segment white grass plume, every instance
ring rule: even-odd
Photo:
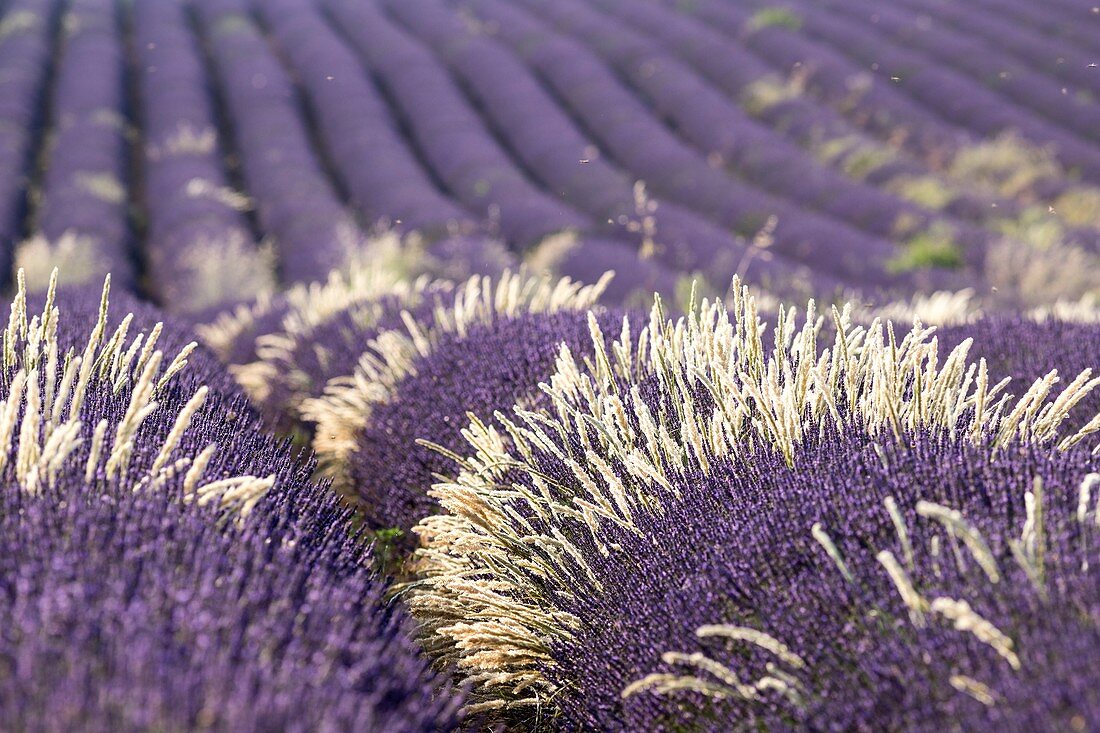
[[[56,331],[62,314],[56,304],[57,270],[49,278],[43,313],[29,317],[25,273],[18,271],[17,288],[3,335],[3,367],[7,375],[0,400],[0,471],[14,461],[14,476],[23,490],[32,494],[55,484],[62,472],[75,470],[71,465],[82,442],[80,410],[90,390],[131,388],[129,402],[111,437],[106,419],[97,424],[87,457],[80,462],[80,472],[91,489],[102,478],[118,480],[136,491],[159,485],[169,476],[188,469],[185,490],[202,504],[217,499],[226,516],[244,516],[273,484],[275,478],[235,477],[202,485],[200,477],[215,448],[209,447],[196,457],[178,455],[177,447],[207,397],[208,389],[202,386],[179,412],[150,469],[139,475],[130,471],[135,439],[141,426],[158,408],[156,397],[170,379],[185,367],[194,342],[169,361],[156,347],[161,331],[160,323],[148,332],[127,338],[132,316],[125,317],[112,333],[108,329],[109,276],[105,279],[97,320],[83,348],[60,354]]]

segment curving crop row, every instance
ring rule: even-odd
[[[569,203],[600,220],[613,222],[616,227],[639,230],[648,226],[654,258],[679,272],[703,271],[712,284],[725,287],[741,263],[748,263],[743,274],[754,279],[762,277],[780,278],[794,270],[793,263],[780,260],[751,262],[746,244],[679,205],[655,199],[640,200],[633,179],[598,154],[598,147],[581,131],[521,61],[512,52],[488,36],[472,32],[453,10],[439,0],[405,0],[388,4],[393,15],[424,42],[434,48],[481,109],[489,122],[525,167],[548,188],[561,194]]]
[[[1090,0],[1054,0],[1043,5],[1044,10],[1048,10],[1064,23],[1076,26],[1092,43],[1096,43],[1096,33],[1100,28],[1100,6]]]
[[[907,240],[924,235],[933,224],[956,244],[962,244],[969,258],[979,261],[991,235],[975,228],[932,216],[931,212],[865,183],[854,181],[820,164],[781,136],[746,115],[741,109],[695,72],[656,43],[627,28],[615,25],[615,18],[630,14],[637,4],[620,0],[595,0],[595,4],[615,12],[612,17],[577,2],[569,0],[550,6],[553,16],[603,58],[645,96],[650,106],[668,120],[679,134],[711,159],[725,162],[731,170],[753,186],[763,188],[801,206],[817,210],[879,237]]]
[[[485,21],[491,21],[500,38],[516,50],[584,124],[610,156],[643,180],[658,194],[704,213],[717,223],[751,237],[772,217],[776,217],[773,251],[823,274],[843,280],[854,286],[873,287],[898,282],[899,278],[888,272],[888,262],[899,253],[897,246],[816,214],[805,212],[714,169],[703,155],[679,141],[583,44],[551,30],[550,26],[516,5],[490,0],[470,0],[465,4]],[[550,6],[539,6],[539,11],[552,12]]]
[[[774,69],[751,53],[691,16],[651,2],[603,4],[602,8],[613,15],[622,26],[635,28],[674,53],[752,116],[786,139],[808,150],[815,158],[849,177],[866,180],[878,186],[889,187],[932,175],[929,168],[852,125],[831,109],[814,103],[803,95],[763,96],[762,87],[783,87]],[[937,203],[947,214],[981,221],[992,211],[1009,212],[1014,204],[1006,200],[993,201],[989,197],[955,187],[941,179],[938,188],[943,194]]]
[[[0,21],[0,278],[6,279],[16,243],[21,236],[26,205],[26,192],[36,137],[33,131],[40,118],[53,41],[56,31],[58,8],[54,0],[14,0],[6,8]]]
[[[367,217],[386,220],[430,238],[427,252],[443,272],[495,273],[512,264],[509,253],[500,251],[498,242],[483,233],[484,224],[438,189],[405,140],[358,56],[350,50],[315,7],[298,0],[277,0],[255,6],[303,89],[335,173]],[[606,294],[610,302],[621,302],[639,293],[674,292],[678,270],[640,258],[637,246],[620,238],[593,235],[553,237],[531,254],[537,267],[582,281],[596,281],[608,269],[617,273]],[[378,11],[368,6],[353,6],[347,12],[376,14],[377,21],[388,22]],[[573,227],[553,226],[531,242]],[[518,217],[513,220],[518,227],[531,225]],[[335,19],[340,10],[332,9]]]
[[[973,5],[989,14],[997,14],[1007,19],[1028,27],[1052,44],[1076,46],[1078,50],[1086,52],[1100,47],[1100,43],[1089,27],[1081,24],[1079,17],[1071,21],[1056,12],[1052,12],[1048,4],[1037,4],[1024,0],[972,0]]]
[[[354,54],[312,3],[305,0],[273,0],[254,4],[306,98],[336,176],[368,221],[389,223],[434,237],[456,230],[473,231],[478,221],[449,197],[440,192],[399,131],[386,102]]]
[[[801,27],[807,34],[828,44],[858,62],[870,65],[877,76],[892,82],[901,90],[944,118],[982,135],[994,135],[1011,129],[1035,144],[1052,146],[1059,161],[1070,171],[1076,171],[1091,181],[1100,181],[1100,150],[1033,113],[1015,106],[995,92],[966,76],[912,51],[899,47],[885,38],[822,10],[819,6],[799,0],[790,0],[784,4],[800,17]]]
[[[1099,141],[1100,137],[1095,121],[1100,118],[1100,105],[1074,94],[1063,93],[1063,85],[1000,51],[997,46],[939,24],[929,23],[926,16],[918,17],[909,11],[858,1],[847,0],[829,3],[827,7],[840,16],[851,19],[856,27],[864,28],[967,76],[1007,98],[1010,102],[1058,124],[1083,141]]]
[[[739,46],[785,75],[796,75],[799,86],[843,115],[853,124],[879,139],[890,141],[923,160],[936,160],[968,140],[965,130],[944,120],[928,109],[869,73],[869,69],[827,45],[801,34],[784,22],[767,22],[759,20],[763,11],[754,12],[749,4],[737,5],[704,1],[681,9],[724,34],[724,43]],[[796,14],[780,14],[779,18],[795,25],[801,22]]]
[[[984,12],[970,3],[956,3],[945,0],[899,0],[899,4],[913,11],[934,15],[939,30],[946,24],[972,37],[978,37],[993,47],[1009,53],[1030,66],[1051,76],[1095,93],[1100,93],[1100,74],[1097,74],[1092,55],[1066,43],[1052,43],[1049,37],[1034,32],[1034,28],[1013,22],[1001,13]]]
[[[790,84],[777,78],[777,71],[747,49],[703,22],[702,11],[713,8],[701,2],[675,9],[656,2],[616,3],[601,1],[604,9],[614,10],[615,20],[638,30],[675,53],[757,119],[813,154],[817,159],[847,175],[940,210],[948,216],[982,224],[1018,219],[1035,200],[1057,205],[1057,197],[1074,189],[1073,181],[1063,175],[1052,176],[1044,168],[1032,168],[1021,175],[1017,168],[1005,172],[1012,182],[1011,191],[999,191],[972,174],[969,166],[957,165],[958,150],[974,150],[979,141],[958,130],[956,142],[939,148],[932,160],[921,160],[897,147],[908,137],[907,128],[899,128],[896,141],[881,141],[851,124],[828,106],[817,104]],[[807,40],[806,57],[813,59],[813,68],[827,67],[832,50]],[[1071,238],[1096,247],[1097,233],[1078,229],[1068,232]],[[716,15],[710,22],[718,25],[722,18]]]
[[[832,47],[845,43],[804,34],[780,22],[765,23],[759,19],[761,14],[771,11],[778,12],[792,24],[800,27],[805,22],[800,14],[788,9],[779,10],[757,3],[757,12],[723,3],[702,0],[682,9],[694,19],[720,31],[720,45],[730,46],[727,53],[740,52],[739,62],[745,64],[745,48],[765,60],[777,71],[793,75],[786,83],[763,82],[765,87],[773,86],[772,95],[784,100],[806,90],[827,104],[821,107],[808,102],[807,118],[817,107],[819,115],[828,110],[841,114],[853,124],[868,131],[880,127],[880,138],[894,148],[905,150],[933,169],[945,168],[961,151],[972,149],[981,141],[967,126],[966,120],[949,114],[950,120],[936,106],[946,100],[935,100],[925,108],[911,97],[909,88],[894,88],[912,82],[908,74],[884,74],[877,57],[865,56],[853,59],[848,52]],[[843,146],[841,136],[829,134],[854,168],[862,169],[889,155],[873,151],[848,155],[853,145]],[[978,90],[985,107],[1004,107],[1003,101],[987,90]],[[1012,122],[1002,120],[979,131],[986,133],[1015,129]],[[953,78],[962,83],[970,81],[947,70],[939,70],[947,74],[946,84]],[[1028,190],[1039,189],[1048,194],[1044,186],[1052,182],[1048,179],[1036,183]],[[1064,180],[1053,183],[1059,191],[1067,186]],[[831,29],[842,35],[846,31],[842,24]],[[975,104],[959,101],[960,108],[972,108]],[[916,67],[911,65],[901,67],[906,73]],[[858,43],[859,38],[847,42]]]
[[[486,128],[484,122],[431,52],[394,24],[375,4],[356,0],[325,0],[324,5],[336,26],[340,28],[368,70],[378,78],[401,113],[423,157],[453,197],[478,214],[498,220],[501,236],[521,251],[552,234],[593,229],[593,220],[537,188],[509,157]]]
[[[220,84],[248,192],[253,197],[261,230],[275,240],[283,279],[288,282],[325,278],[329,271],[342,265],[361,237],[355,221],[345,208],[318,160],[301,114],[295,88],[243,3],[232,0],[198,0],[193,4]]]
[[[144,251],[149,280],[157,297],[171,311],[195,311],[254,296],[271,285],[272,273],[267,260],[260,255],[249,223],[242,211],[245,197],[231,189],[219,142],[218,125],[209,92],[206,67],[182,6],[177,0],[134,3],[131,18],[132,49],[135,58],[142,140],[142,201],[147,220]]]
[[[73,0],[63,15],[60,56],[52,93],[52,117],[45,158],[46,167],[34,216],[36,236],[22,244],[16,255],[17,264],[26,268],[28,281],[34,288],[44,286],[55,263],[62,263],[68,282],[99,280],[110,272],[117,287],[133,287],[135,280],[130,248],[129,199],[124,77],[124,57],[116,3],[111,0]]]

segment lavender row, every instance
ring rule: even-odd
[[[1097,142],[1100,138],[1095,122],[1100,116],[1100,105],[1073,94],[1063,93],[1063,85],[1032,69],[1000,51],[997,46],[974,39],[971,34],[963,34],[941,24],[932,26],[904,10],[845,0],[841,3],[830,3],[832,11],[846,16],[893,41],[964,74],[1027,109],[1060,125],[1083,141]]]
[[[1056,0],[1052,3],[1043,5],[1042,9],[1047,17],[1053,22],[1056,30],[1066,29],[1072,31],[1071,35],[1082,43],[1085,47],[1094,49],[1100,46],[1100,39],[1095,35],[1100,28],[1100,7],[1090,0],[1075,3]]]
[[[317,158],[301,115],[295,88],[242,3],[231,0],[196,0],[194,7],[216,71],[248,192],[254,199],[261,230],[275,239],[283,278],[286,282],[321,279],[331,270],[342,265],[360,237],[356,223],[343,205]]]
[[[193,348],[191,327],[129,297],[88,288],[64,289],[41,314],[27,314],[24,291],[11,304],[14,325],[3,338],[17,356],[3,366],[4,398],[13,409],[14,439],[0,468],[0,613],[6,630],[0,637],[0,719],[5,730],[51,732],[222,731],[455,731],[461,695],[420,655],[410,618],[388,601],[386,582],[370,569],[371,556],[348,511],[327,487],[311,483],[312,461],[264,432],[255,414],[211,352]],[[102,366],[73,379],[80,353]],[[41,470],[17,466],[16,455],[41,459]],[[129,338],[124,327],[107,340],[128,310]]]
[[[644,36],[614,22],[632,13],[637,4],[618,0],[595,0],[595,4],[614,12],[614,17],[599,13],[576,2],[569,2],[567,14],[559,4],[554,17],[568,20],[569,27],[645,95],[650,105],[670,122],[681,135],[708,156],[708,160],[721,160],[752,185],[764,188],[802,206],[810,207],[875,235],[905,241],[927,235],[933,225],[952,248],[961,246],[969,262],[980,262],[993,234],[932,215],[928,211],[869,185],[853,181],[825,167],[772,130],[747,116],[741,109],[686,65]]]
[[[494,39],[472,32],[456,13],[438,0],[410,0],[388,4],[392,14],[425,42],[436,49],[522,164],[547,187],[559,193],[571,204],[600,220],[614,222],[617,228],[633,230],[641,245],[653,248],[655,259],[679,272],[704,271],[714,285],[725,288],[740,263],[749,258],[745,243],[674,203],[640,197],[631,178],[599,155],[597,146],[585,136],[522,62]],[[794,266],[777,258],[767,263],[751,263],[749,275],[779,278],[794,271]]]
[[[274,0],[256,3],[256,8],[306,97],[335,172],[355,204],[371,222],[387,222],[433,236],[455,230],[473,231],[478,221],[438,189],[400,133],[386,103],[356,57],[309,0]]]
[[[989,448],[919,432],[904,434],[905,445],[828,431],[791,468],[765,451],[680,480],[668,510],[646,514],[634,531],[609,526],[600,540],[621,550],[603,555],[591,543],[579,546],[602,592],[580,593],[560,610],[581,621],[575,639],[554,646],[546,667],[561,687],[561,730],[821,731],[1090,730],[1100,723],[1100,697],[1096,694],[1093,659],[1100,638],[1094,621],[1100,589],[1089,567],[1096,562],[1095,528],[1073,516],[1080,483],[1098,464],[1087,450],[1059,451],[1026,445],[989,456]],[[913,618],[883,566],[900,568],[906,585],[917,598],[955,599],[989,628],[1007,631],[1012,654],[1000,656],[966,626]],[[1004,574],[991,583],[968,557],[939,554],[941,527],[927,507],[948,507],[963,519]],[[1011,555],[1034,487],[1044,506],[1044,580],[1031,584]],[[759,688],[758,694],[721,694],[702,670],[735,670],[740,680],[781,674],[791,687]],[[759,630],[787,654],[784,660],[732,640]],[[649,672],[687,683],[664,690],[639,682]]]
[[[748,113],[786,139],[805,148],[818,159],[848,176],[888,187],[931,176],[930,169],[853,126],[831,109],[818,105],[798,94],[772,95],[761,90],[765,87],[782,88],[774,70],[756,56],[690,16],[653,3],[642,2],[620,7],[605,3],[604,9],[615,13],[616,19],[660,43],[688,63],[706,79],[733,99]],[[1009,215],[1014,205],[1008,200],[994,201],[983,195],[954,190],[946,180],[937,180],[937,190],[944,192],[937,203],[947,214],[977,220],[986,218],[991,210]]]
[[[209,90],[205,65],[181,4],[175,0],[134,3],[131,18],[132,46],[135,58],[142,139],[143,209],[146,215],[145,256],[151,288],[168,310],[195,311],[254,296],[272,283],[269,265],[260,257],[249,222],[242,212],[243,197],[231,188],[220,149],[218,127]]]
[[[26,267],[32,284],[42,286],[55,262],[62,262],[69,282],[99,280],[110,271],[117,286],[126,287],[134,285],[134,269],[130,254],[131,234],[128,213],[128,183],[123,49],[116,7],[114,0],[73,0],[63,16],[63,35],[52,95],[52,120],[47,142],[46,168],[34,217],[37,236],[23,245],[17,253],[17,263]]]
[[[0,278],[5,279],[16,243],[21,235],[26,204],[26,192],[35,142],[34,129],[39,122],[58,12],[54,0],[16,0],[7,6],[0,23],[6,31],[0,39]]]
[[[593,221],[567,204],[559,202],[533,185],[494,139],[479,116],[432,53],[389,20],[374,3],[348,0],[327,0],[323,3],[370,73],[374,73],[401,112],[425,160],[453,197],[482,216],[498,219],[501,236],[521,250],[548,236],[562,231],[591,229]]]
[[[1052,145],[1059,161],[1070,171],[1077,171],[1091,181],[1100,181],[1100,150],[1041,118],[1006,102],[1001,96],[969,78],[911,51],[902,48],[877,35],[822,10],[814,4],[791,0],[786,4],[800,19],[802,29],[811,36],[829,44],[858,62],[872,64],[875,75],[894,82],[898,88],[944,117],[979,134],[990,135],[1012,130],[1040,146]]]
[[[677,294],[685,273],[653,258],[643,256],[632,243],[616,238],[593,236],[552,238],[530,254],[528,260],[534,271],[550,273],[584,283],[595,283],[607,272],[614,272],[614,277],[607,287],[601,300],[608,305],[636,305],[650,301],[654,292],[668,298]],[[776,286],[785,286],[789,289],[796,284],[791,274]],[[720,289],[725,284],[716,282]],[[704,270],[708,276],[711,270]]]
[[[1088,190],[1081,191],[1065,175],[1034,166],[1023,172],[1013,167],[1003,177],[988,181],[972,163],[962,162],[971,158],[1007,157],[1009,165],[1017,165],[1020,151],[1010,142],[998,143],[998,150],[986,153],[975,139],[960,133],[958,144],[939,150],[934,161],[923,162],[849,124],[832,109],[812,102],[794,87],[776,79],[776,70],[728,37],[704,25],[699,18],[650,2],[624,4],[616,19],[635,27],[684,59],[705,78],[737,101],[747,112],[793,142],[808,149],[814,156],[847,176],[861,180],[943,212],[947,216],[998,228],[1003,221],[1029,216],[1027,208],[1040,200],[1063,211],[1061,196],[1090,199]],[[1078,228],[1067,232],[1067,237],[1094,249],[1100,244],[1097,232]],[[1014,155],[1004,156],[999,148],[1011,147]],[[1002,181],[1011,182],[1000,191]],[[832,52],[816,43],[817,49]],[[997,160],[998,171],[1005,161]]]
[[[883,140],[898,139],[899,127],[906,131],[899,144],[920,158],[927,160],[940,157],[966,141],[967,134],[961,129],[949,124],[885,82],[872,76],[866,68],[848,58],[838,51],[800,34],[793,27],[800,22],[797,15],[781,13],[775,20],[760,20],[768,10],[752,12],[751,7],[704,1],[692,9],[703,20],[726,33],[766,62],[786,74],[797,74],[799,83],[861,128]]]
[[[376,71],[405,117],[425,159],[435,173],[459,200],[472,210],[483,212],[518,249],[538,244],[527,256],[542,269],[583,281],[596,282],[606,269],[615,270],[616,276],[606,295],[611,302],[627,301],[639,293],[673,293],[678,271],[652,260],[643,260],[636,246],[622,237],[602,233],[607,228],[566,205],[555,202],[528,182],[503,151],[468,102],[454,87],[446,70],[417,42],[385,17],[375,5],[330,3],[329,18],[344,30],[350,43],[360,52],[361,61]],[[467,260],[477,272],[486,240],[480,236],[449,237],[433,247],[432,254]],[[453,139],[445,135],[458,119],[464,156],[456,159]],[[401,69],[400,56],[405,53],[423,64],[421,75]],[[417,79],[430,82],[431,95],[417,88]],[[590,228],[594,233],[579,237],[570,232]],[[443,101],[445,113],[433,108],[433,102]],[[390,172],[381,169],[378,173],[384,181]],[[440,124],[448,124],[440,141]],[[381,52],[377,44],[389,44]]]
[[[1025,0],[973,0],[974,5],[990,14],[996,14],[1030,28],[1050,42],[1084,52],[1096,49],[1098,44],[1094,34],[1090,33],[1088,27],[1076,22],[1071,22],[1048,10],[1046,5],[1037,5]]]
[[[868,287],[900,284],[900,279],[888,272],[889,262],[900,252],[893,243],[872,237],[815,214],[804,212],[712,168],[703,155],[689,148],[651,115],[649,110],[627,90],[593,53],[576,41],[554,32],[547,25],[519,7],[494,0],[471,0],[464,4],[499,30],[500,38],[514,47],[597,138],[607,152],[650,186],[656,193],[707,214],[716,222],[751,237],[772,217],[779,218],[774,233],[774,251],[821,274],[847,281],[850,285]],[[537,9],[548,14],[562,6],[541,6]]]
[[[986,44],[1011,54],[1022,61],[1046,74],[1094,93],[1100,93],[1100,76],[1092,66],[1094,56],[1073,47],[1067,43],[1052,44],[1049,35],[1037,33],[996,13],[984,12],[970,5],[936,0],[902,0],[901,4],[913,11],[934,14],[939,29],[946,24],[972,37],[980,37]]]
[[[819,136],[832,140],[819,145],[823,155],[838,158],[837,163],[860,172],[872,167],[875,182],[894,170],[891,149],[901,148],[919,159],[928,168],[939,170],[950,165],[959,153],[977,147],[980,139],[936,116],[918,125],[905,117],[912,105],[907,96],[899,92],[878,94],[880,105],[869,105],[860,101],[875,88],[887,85],[887,80],[870,72],[880,68],[876,60],[867,61],[867,68],[818,39],[810,38],[777,21],[760,21],[761,14],[776,12],[791,25],[798,26],[804,21],[792,11],[762,7],[754,14],[726,4],[701,0],[695,4],[678,8],[697,21],[693,33],[701,32],[705,24],[721,30],[719,46],[728,46],[726,53],[738,55],[739,64],[761,65],[761,60],[738,46],[744,42],[776,66],[771,73],[781,70],[794,74],[789,81],[777,82],[766,79],[767,71],[760,68],[758,82],[744,81],[740,84],[756,97],[762,97],[764,105],[769,103],[769,97],[781,100],[776,105],[780,110],[804,105],[798,124],[812,125],[814,116],[845,114],[854,125],[865,127],[880,117],[898,121],[898,127],[883,140],[889,147],[878,151],[832,132]],[[1065,190],[1068,184],[1064,179],[1045,176],[1027,186],[1026,195],[1052,199]],[[824,107],[800,98],[803,87],[827,100],[832,107]],[[967,172],[963,170],[958,177],[968,182]],[[692,63],[713,64],[706,60]]]

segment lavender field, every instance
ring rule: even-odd
[[[1100,7],[1090,0],[90,0],[0,0],[0,275],[10,307],[0,351],[0,732],[369,731],[373,732],[1100,731]]]

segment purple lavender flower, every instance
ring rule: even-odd
[[[16,254],[16,264],[26,269],[32,289],[45,288],[51,270],[61,263],[71,282],[94,282],[112,271],[117,287],[134,287],[135,281],[127,207],[129,199],[125,109],[124,58],[117,6],[104,0],[77,0],[64,9],[59,60],[51,89],[51,133],[47,162],[33,214],[34,236],[22,244]]]
[[[363,237],[322,167],[301,114],[293,82],[243,4],[229,0],[204,0],[191,4],[204,43],[208,49],[233,130],[234,143],[240,151],[243,178],[256,202],[256,217],[262,231],[276,238],[282,280],[289,283],[324,278],[330,270],[342,266]]]
[[[0,659],[0,720],[14,730],[324,730],[429,731],[454,729],[458,699],[417,654],[408,620],[384,598],[385,587],[369,568],[369,552],[349,528],[350,515],[326,488],[309,483],[313,465],[298,461],[289,446],[267,438],[241,395],[220,393],[187,376],[182,359],[157,348],[170,346],[172,329],[135,335],[117,330],[105,310],[79,293],[46,302],[45,317],[28,318],[21,289],[4,340],[2,383],[6,406],[0,419],[0,526],[3,530]]]
[[[183,5],[177,0],[134,4],[129,20],[136,63],[136,87],[142,127],[142,196],[147,220],[145,238],[147,269],[159,302],[172,311],[194,312],[250,298],[274,285],[273,263],[258,251],[250,225],[241,210],[249,205],[248,199],[230,186],[203,58]]]
[[[126,291],[111,289],[107,301],[107,321],[114,328],[127,316],[131,316],[129,335],[147,334],[161,323],[157,345],[164,353],[174,355],[179,353],[197,340],[189,323],[177,317],[173,317]],[[56,305],[64,316],[59,321],[57,340],[62,351],[69,348],[82,349],[103,305],[102,287],[97,285],[59,287],[56,298]],[[187,368],[175,378],[178,383],[187,385],[193,390],[205,384],[212,392],[234,398],[239,394],[240,388],[219,358],[211,349],[198,344],[187,356]],[[29,300],[28,309],[32,312],[40,312],[44,295],[38,294]]]
[[[732,729],[931,730],[965,714],[975,721],[1005,720],[1013,730],[1043,718],[1073,726],[1100,712],[1094,692],[1058,659],[1074,660],[1100,631],[1088,611],[1100,596],[1058,600],[1091,550],[1097,459],[1086,444],[1100,427],[1100,416],[1071,434],[1061,430],[1071,410],[1099,384],[1085,370],[1057,394],[1046,380],[1007,392],[985,362],[970,363],[966,343],[944,355],[929,329],[855,325],[839,310],[830,348],[821,350],[814,311],[779,313],[773,332],[765,333],[755,298],[736,288],[732,307],[713,303],[668,323],[658,302],[642,332],[627,330],[610,346],[593,327],[592,357],[581,362],[563,353],[545,389],[552,401],[540,411],[521,405],[495,429],[472,419],[463,433],[468,445],[429,493],[444,511],[420,520],[409,600],[434,653],[453,662],[476,683],[472,710],[507,710],[517,721],[557,711],[568,730],[727,730]],[[1068,687],[1068,703],[1029,703],[1036,685],[1048,677]],[[1051,662],[1041,654],[1061,626],[1073,640]],[[1003,710],[984,710],[1004,698]]]
[[[53,29],[56,19],[55,8],[49,0],[19,0],[6,5],[2,21],[8,29],[0,39],[0,83],[3,100],[0,104],[0,233],[0,266],[7,279],[13,255],[13,243],[19,237],[27,204],[26,177],[30,171],[35,145],[35,128],[42,115],[40,101],[47,77]]]
[[[371,342],[381,333],[403,328],[407,314],[418,322],[429,325],[440,296],[453,290],[451,284],[440,282],[423,287],[395,288],[390,292],[372,297],[366,291],[333,313],[316,315],[316,322],[283,319],[280,329],[257,338],[256,359],[234,369],[236,376],[249,390],[253,401],[270,430],[307,439],[312,436],[313,422],[301,414],[304,401],[321,397],[331,380],[354,374],[361,358],[366,354],[375,352]]]
[[[1053,371],[1057,370],[1062,380],[1069,378],[1085,369],[1100,371],[1100,323],[1076,323],[1052,319],[1041,322],[1022,317],[990,316],[971,324],[942,328],[937,333],[942,344],[948,351],[967,338],[974,338],[973,354],[987,359],[990,373],[995,380],[1010,377],[1018,390]],[[1073,410],[1067,427],[1074,430],[1100,412],[1100,392],[1092,391]]]
[[[587,231],[596,223],[546,190],[539,189],[514,162],[431,49],[401,30],[377,4],[336,0],[326,0],[320,4],[332,22],[340,30],[366,69],[384,88],[409,129],[409,134],[432,173],[441,182],[449,196],[471,211],[497,222],[502,237],[520,251],[549,235],[567,231]]]
[[[9,730],[66,731],[208,730],[213,731],[440,731],[456,727],[456,701],[417,654],[404,613],[384,600],[381,583],[366,569],[362,547],[340,529],[349,517],[323,491],[298,482],[256,508],[243,526],[220,527],[211,508],[182,504],[166,491],[131,492],[127,487],[104,484],[91,493],[78,472],[64,475],[55,487],[30,497],[13,482],[9,468],[0,497],[3,553],[0,562],[5,587],[0,606],[6,632],[0,645],[0,717]]]
[[[533,409],[549,407],[550,398],[537,387],[553,373],[556,358],[563,345],[578,357],[591,351],[587,312],[567,311],[553,314],[529,313],[477,326],[465,334],[451,334],[441,340],[429,355],[416,361],[413,372],[397,385],[389,399],[375,406],[364,428],[356,435],[356,451],[349,457],[350,477],[367,520],[373,527],[409,529],[420,519],[437,511],[437,504],[426,494],[436,475],[450,470],[454,463],[437,449],[416,443],[422,438],[448,451],[461,451],[466,443],[462,435],[470,413],[485,419],[518,403]],[[623,312],[609,311],[596,316],[603,331],[613,333],[622,326]]]
[[[1094,663],[1099,636],[1100,587],[1091,503],[1086,523],[1077,517],[1080,484],[1100,463],[1085,450],[1062,451],[1019,445],[991,457],[988,447],[918,433],[906,436],[905,443],[832,435],[807,447],[795,469],[768,452],[724,463],[709,475],[690,475],[676,484],[665,514],[646,514],[634,532],[606,524],[599,539],[616,550],[605,556],[589,541],[576,544],[600,585],[599,594],[577,593],[559,609],[580,622],[572,638],[554,646],[546,674],[559,686],[562,730],[978,730],[1089,730],[1100,722]],[[889,550],[924,603],[918,624],[876,553]],[[1042,524],[1029,546],[1027,497],[1041,486]],[[963,607],[938,599],[956,600],[992,626],[959,630],[954,619]],[[996,576],[992,581],[966,531],[984,542]],[[938,520],[933,504],[962,513],[958,524]],[[888,508],[892,501],[905,529],[901,537]]]

